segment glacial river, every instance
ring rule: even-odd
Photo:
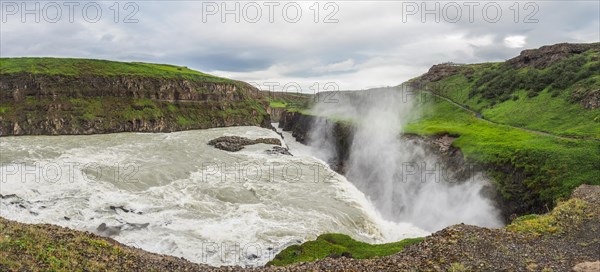
[[[289,133],[284,133],[285,144],[293,155],[267,153],[273,146],[263,144],[253,145],[234,153],[219,150],[207,145],[209,140],[226,135],[236,135],[251,138],[269,137],[280,138],[274,131],[256,127],[232,127],[170,133],[126,133],[84,136],[37,136],[5,137],[0,139],[0,195],[0,216],[13,220],[29,223],[48,223],[109,236],[122,243],[153,252],[183,257],[194,262],[216,265],[235,265],[250,266],[263,265],[286,246],[310,240],[323,233],[344,233],[362,241],[376,243],[395,241],[405,238],[423,236],[429,233],[408,223],[394,223],[384,220],[364,194],[342,176],[334,172],[322,161],[312,156],[310,148],[295,142]],[[104,223],[106,228],[97,228]]]

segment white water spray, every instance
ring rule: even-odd
[[[489,181],[480,173],[473,173],[465,182],[452,179],[453,173],[448,173],[439,157],[426,151],[424,147],[415,143],[401,138],[402,128],[410,119],[419,114],[411,90],[404,86],[396,88],[388,88],[358,92],[340,92],[336,103],[319,103],[312,109],[316,114],[337,119],[348,119],[353,121],[356,127],[346,168],[346,177],[368,196],[385,219],[397,222],[409,222],[429,231],[436,231],[452,224],[463,223],[491,227],[498,227],[502,225],[499,213],[491,200],[482,196],[481,191]],[[330,146],[331,144],[324,145],[322,141],[330,139],[327,135],[331,134],[331,125],[324,127],[322,121],[314,124],[311,133],[311,145]]]

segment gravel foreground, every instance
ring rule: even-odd
[[[151,253],[123,245],[109,238],[104,238],[88,232],[82,232],[47,224],[29,225],[0,218],[0,271],[45,271],[49,270],[66,271],[78,270],[91,271],[579,271],[589,271],[600,272],[600,186],[582,185],[573,192],[570,203],[578,203],[576,212],[565,208],[561,210],[557,207],[552,213],[556,215],[557,221],[542,227],[528,223],[516,228],[510,226],[500,229],[491,229],[461,224],[448,227],[429,236],[423,242],[406,247],[402,252],[389,256],[363,260],[344,258],[328,258],[310,263],[301,263],[284,267],[261,267],[249,269],[238,267],[215,267],[193,263],[181,258]]]

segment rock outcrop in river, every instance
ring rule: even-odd
[[[250,139],[245,137],[235,136],[223,136],[215,139],[209,140],[208,144],[216,148],[227,151],[234,152],[238,151],[244,148],[244,146],[258,144],[260,143],[272,145],[276,145],[280,146],[282,142],[278,139],[272,138],[266,138]]]

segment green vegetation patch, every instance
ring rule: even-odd
[[[270,101],[269,104],[270,107],[273,108],[286,108],[288,104],[286,102],[282,101]]]
[[[6,106],[0,106],[0,115],[2,115],[9,112],[10,111],[10,107]]]
[[[294,112],[305,110],[311,107],[314,103],[314,99],[311,95],[298,93],[279,93],[263,92],[269,102],[269,106],[272,108],[285,108],[287,111]]]
[[[387,256],[399,252],[409,245],[421,242],[424,238],[417,238],[407,239],[397,242],[385,244],[372,244],[356,241],[347,235],[341,234],[323,234],[313,241],[306,242],[300,245],[294,245],[290,246],[275,256],[275,258],[266,265],[283,266],[300,262],[309,262],[329,257],[338,257],[343,256],[358,259],[362,259],[371,258],[377,256]]]
[[[82,232],[74,234],[67,229],[57,228],[53,231],[43,225],[38,226],[12,223],[0,217],[0,270],[17,271],[29,271],[33,269],[47,271],[71,271],[83,269],[94,271],[113,271],[115,268],[113,263],[127,258],[130,254],[114,244],[106,240],[94,238]]]
[[[514,220],[511,224],[506,227],[508,231],[530,233],[537,235],[540,235],[548,233],[554,233],[558,234],[566,231],[570,228],[576,228],[587,216],[591,216],[587,210],[589,207],[588,203],[582,200],[574,198],[567,201],[559,203],[550,213],[539,215],[533,214],[520,217]]]
[[[189,126],[193,124],[194,122],[190,120],[183,116],[178,116],[177,119],[177,123],[181,126]]]

